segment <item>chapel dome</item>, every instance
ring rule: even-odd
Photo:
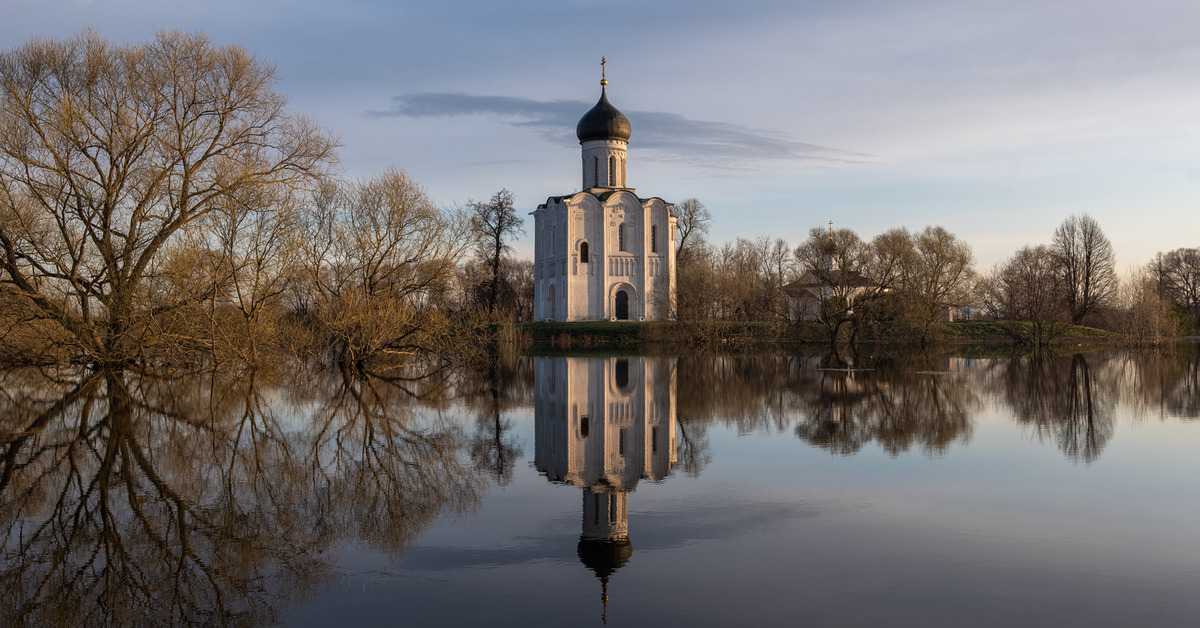
[[[608,101],[604,87],[602,85],[602,94],[596,105],[592,108],[579,120],[576,130],[578,139],[581,143],[590,140],[607,140],[611,139],[628,141],[631,134],[631,126],[627,117],[618,110]]]

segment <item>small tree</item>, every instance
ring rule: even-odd
[[[1190,323],[1194,329],[1200,327],[1200,248],[1181,248],[1165,253],[1158,253],[1150,265],[1150,271],[1158,284],[1158,288],[1165,297],[1171,300],[1190,314]]]
[[[1118,319],[1119,330],[1133,341],[1143,344],[1158,344],[1166,339],[1179,336],[1183,321],[1182,316],[1171,307],[1171,301],[1163,295],[1153,275],[1144,268],[1134,271],[1122,287],[1118,297],[1122,314]]]
[[[987,285],[988,309],[998,318],[1009,320],[1009,331],[1015,337],[1038,346],[1047,345],[1065,332],[1071,313],[1065,308],[1059,287],[1060,276],[1055,255],[1049,247],[1040,245],[1035,247],[1026,246],[1020,250],[1008,261],[997,267]]]
[[[467,207],[472,216],[472,225],[477,237],[476,256],[484,264],[488,271],[487,286],[487,308],[489,313],[495,312],[504,277],[501,271],[501,264],[504,254],[512,249],[507,240],[516,233],[523,233],[523,219],[518,216],[513,205],[513,194],[506,189],[502,189],[486,202],[468,202]]]
[[[435,307],[437,298],[453,279],[463,251],[469,244],[469,223],[463,211],[438,209],[417,183],[400,170],[392,169],[370,179],[323,191],[306,214],[303,257],[306,287],[315,306],[315,321],[343,364],[360,367],[377,355],[405,356],[435,348],[432,343],[442,328],[441,314]]]
[[[674,206],[674,214],[677,220],[676,228],[677,234],[677,261],[681,264],[685,263],[693,254],[703,247],[704,237],[708,232],[712,217],[708,209],[697,198],[688,198]]]
[[[951,234],[942,227],[927,227],[921,232],[910,237],[911,248],[904,252],[898,292],[905,305],[910,321],[917,327],[922,341],[928,341],[932,326],[948,308],[965,304],[968,299],[975,281],[975,273],[973,269],[973,255],[969,244]]]
[[[854,231],[847,229],[828,231],[818,227],[812,229],[808,240],[796,248],[794,254],[801,277],[792,287],[806,312],[801,312],[801,318],[808,316],[815,319],[825,327],[831,345],[836,345],[840,330],[871,302],[889,289],[896,269],[894,256],[881,254],[883,248],[861,240]]]
[[[1107,304],[1115,297],[1118,287],[1118,282],[1115,271],[1115,255],[1111,244],[1096,221],[1086,214],[1079,216],[1072,215],[1059,226],[1054,235],[1052,248],[1060,277],[1059,285],[1064,305],[1069,312],[1072,324],[1081,324],[1085,318]]]

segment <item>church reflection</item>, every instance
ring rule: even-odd
[[[671,359],[637,358],[537,358],[535,365],[535,465],[549,480],[582,488],[582,529],[577,551],[580,560],[600,578],[604,613],[608,603],[607,586],[611,575],[626,564],[634,553],[628,527],[628,497],[642,479],[657,483],[669,475],[676,460],[675,360]]]

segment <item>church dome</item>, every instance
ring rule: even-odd
[[[617,541],[604,541],[582,540],[577,544],[577,552],[581,562],[592,571],[604,582],[615,572],[628,563],[633,553],[632,543],[627,538]]]
[[[618,110],[608,101],[604,87],[602,85],[602,94],[597,104],[586,113],[578,122],[576,131],[578,139],[581,143],[590,140],[607,140],[612,139],[626,141],[631,137],[631,126],[627,117]]]

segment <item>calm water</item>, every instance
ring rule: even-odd
[[[1166,353],[1097,352],[1037,359],[902,357],[638,358],[520,358],[415,379],[408,372],[369,378],[310,372],[176,377],[19,371],[0,374],[0,525],[5,526],[0,581],[0,624],[9,625],[555,625],[608,625],[1200,626],[1200,359],[1190,346]]]

